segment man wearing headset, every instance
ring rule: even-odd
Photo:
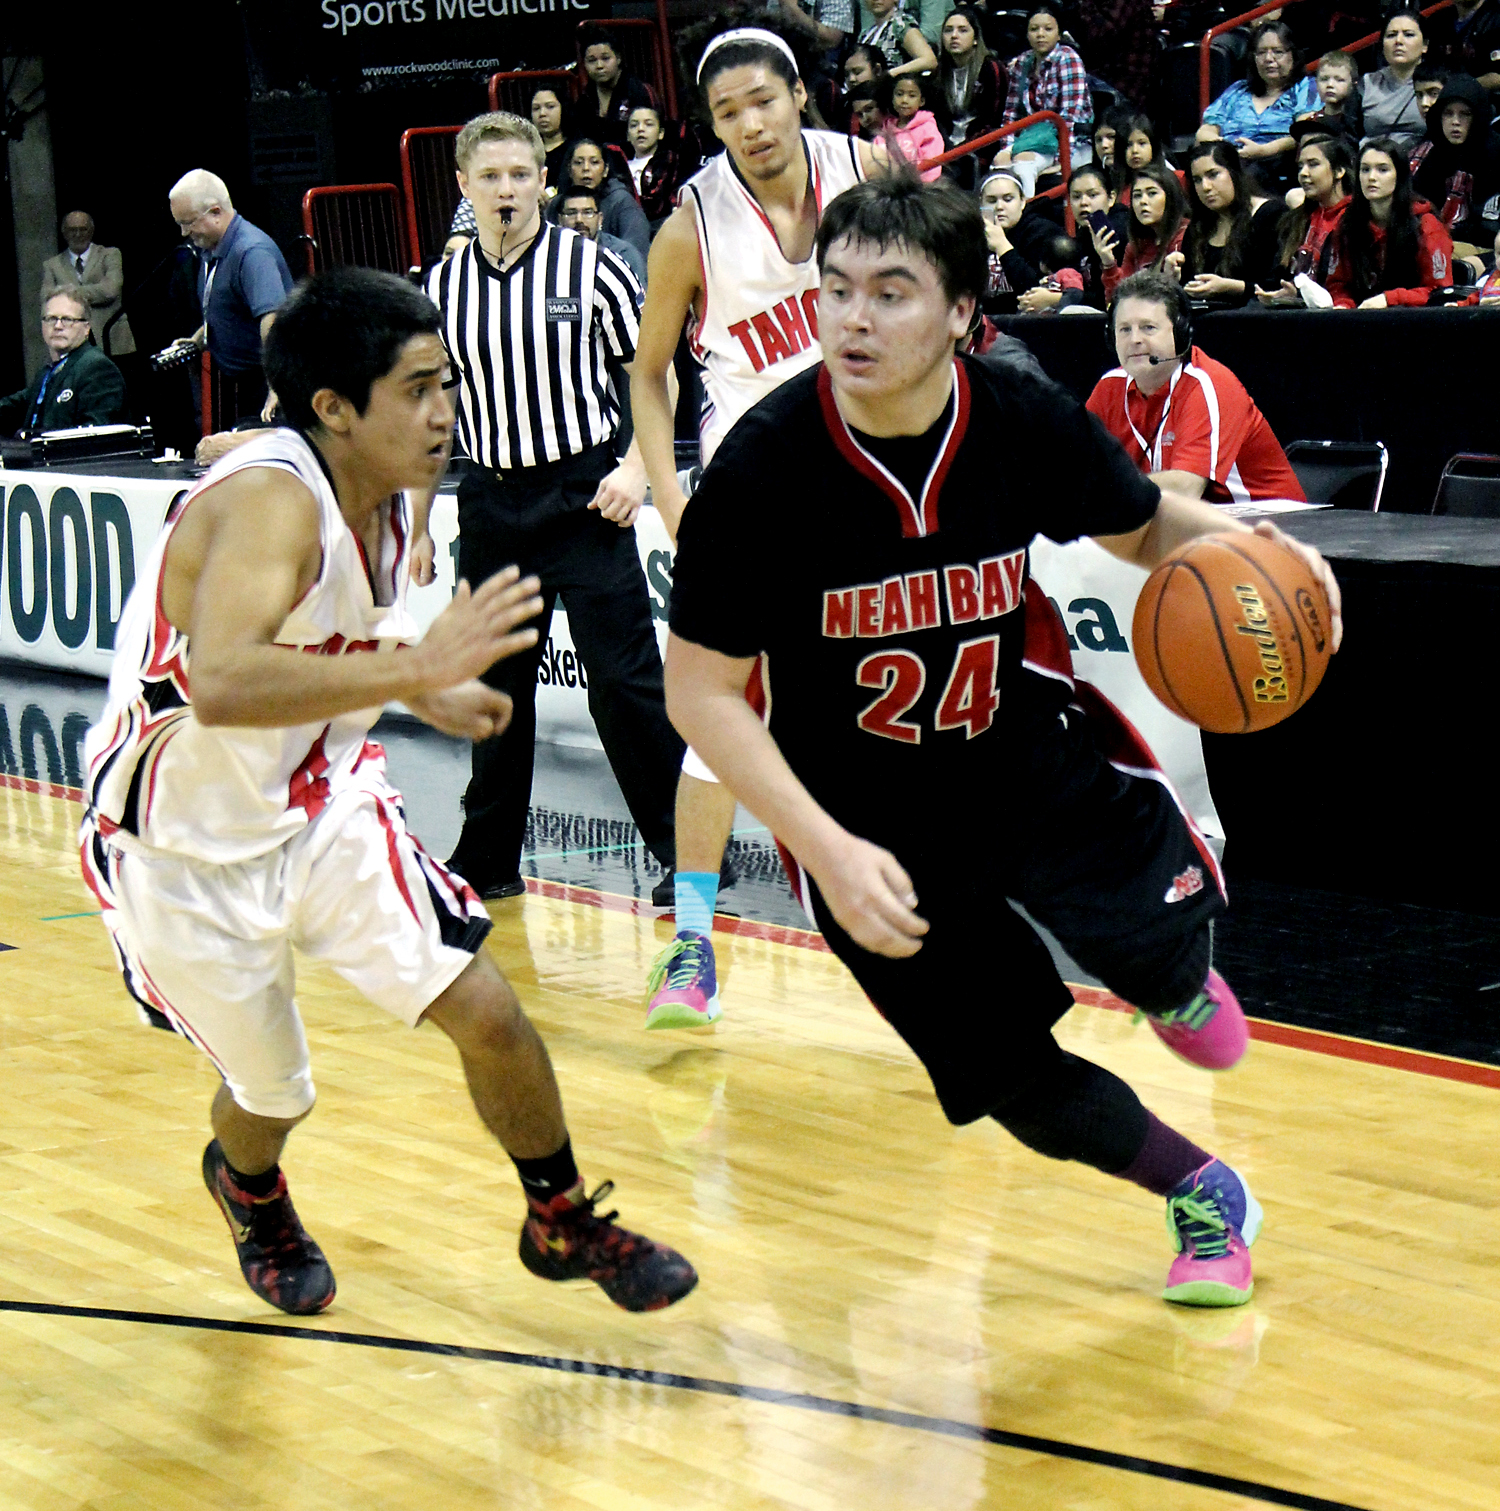
[[[1107,331],[1110,345],[1120,365],[1100,378],[1087,404],[1139,468],[1161,487],[1219,504],[1283,500],[1305,502],[1305,495],[1270,426],[1234,373],[1193,346],[1189,300],[1178,283],[1166,275],[1150,271],[1135,274],[1120,283],[1111,306]]]

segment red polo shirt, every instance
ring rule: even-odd
[[[1305,501],[1304,493],[1267,421],[1234,374],[1193,346],[1188,361],[1175,371],[1171,381],[1151,396],[1143,393],[1122,367],[1103,375],[1090,397],[1086,407],[1099,418],[1143,473],[1180,471],[1208,479],[1203,498],[1215,503],[1286,499]]]

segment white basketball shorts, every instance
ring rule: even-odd
[[[241,1108],[266,1117],[295,1118],[310,1109],[315,1099],[306,1039],[294,996],[293,948],[326,963],[373,1002],[411,1026],[470,963],[491,926],[482,904],[468,884],[431,857],[407,831],[398,793],[384,779],[383,760],[365,759],[351,786],[342,788],[303,832],[268,854],[242,864],[217,865],[144,847],[128,835],[103,836],[90,815],[80,835],[85,879],[98,895],[129,991],[143,1009],[151,1008],[209,1056]]]

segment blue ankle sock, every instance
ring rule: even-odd
[[[718,872],[703,873],[678,871],[675,877],[675,912],[677,933],[694,932],[706,938],[711,936],[719,879]]]

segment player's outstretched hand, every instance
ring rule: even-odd
[[[916,913],[917,898],[910,878],[890,851],[849,835],[840,854],[814,877],[836,921],[863,948],[890,958],[905,958],[917,953],[930,924]]]
[[[1341,592],[1338,583],[1328,562],[1316,549],[1292,537],[1266,519],[1255,524],[1255,533],[1276,541],[1302,559],[1321,583],[1328,598],[1331,612],[1331,652],[1337,652],[1342,640]]]
[[[535,645],[538,633],[535,627],[516,628],[541,613],[540,583],[536,577],[520,578],[518,567],[510,566],[485,581],[476,591],[461,579],[451,602],[434,621],[412,654],[420,659],[419,674],[423,694],[455,687],[479,676],[495,662]]]
[[[513,711],[512,698],[477,680],[471,680],[454,687],[426,694],[411,700],[408,705],[422,720],[445,734],[477,742],[501,734],[509,724]]]

